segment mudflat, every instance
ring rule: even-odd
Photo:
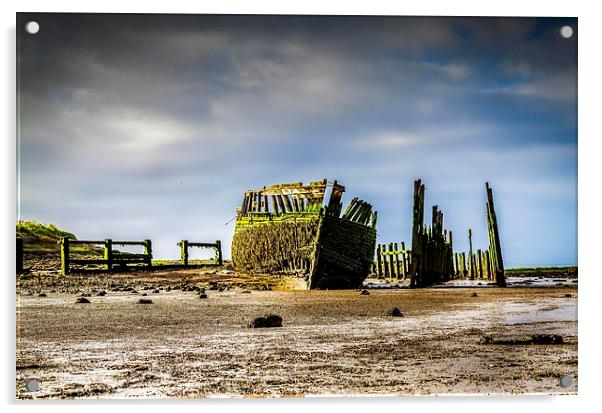
[[[127,282],[138,287],[101,289],[106,284],[78,282],[78,290],[63,288],[45,290],[46,298],[29,292],[17,294],[17,398],[81,398],[192,397],[236,396],[251,397],[291,397],[309,395],[359,395],[481,393],[577,393],[577,285],[556,285],[549,287],[390,289],[369,289],[369,295],[354,290],[322,291],[272,291],[233,286],[207,290],[205,300],[187,284],[183,287],[148,286],[128,275]],[[513,338],[534,334],[555,334],[563,336],[563,344],[519,345],[481,344],[482,337]],[[283,327],[248,329],[251,318],[271,313],[281,315]],[[40,382],[39,391],[26,392],[25,381],[34,377]],[[574,380],[570,387],[560,387],[561,376],[569,376]],[[75,303],[82,290],[90,304]],[[392,317],[386,314],[396,306],[403,316]],[[141,298],[152,300],[152,304],[139,304]]]

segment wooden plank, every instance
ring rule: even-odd
[[[283,198],[286,205],[287,211],[288,212],[295,212],[290,198],[288,195],[282,195]]]
[[[192,247],[209,248],[215,248],[218,246],[214,243],[210,243],[194,242],[188,242],[188,247]]]
[[[104,244],[105,241],[103,240],[69,240],[69,243],[72,245],[97,245]]]
[[[141,241],[120,241],[112,240],[112,244],[115,245],[137,245],[144,246],[146,241],[145,240]]]
[[[70,264],[75,264],[80,265],[84,264],[85,265],[91,265],[95,264],[96,265],[101,264],[105,264],[105,266],[108,262],[108,260],[102,259],[70,259]]]
[[[354,197],[350,202],[346,208],[345,211],[342,216],[342,219],[348,219],[348,217],[351,212],[351,211],[358,199],[357,197]]]
[[[280,211],[280,209],[278,205],[278,202],[275,195],[271,195],[270,197],[271,197],[273,212],[277,215],[279,215]]]

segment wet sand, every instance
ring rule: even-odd
[[[208,299],[200,299],[196,291],[162,290],[157,295],[148,290],[138,292],[110,291],[103,297],[91,295],[89,304],[74,304],[78,295],[58,289],[44,297],[17,295],[17,396],[21,398],[91,398],[254,396],[360,395],[478,393],[577,393],[577,285],[570,286],[497,288],[371,289],[369,295],[360,295],[358,291],[251,291],[235,288],[223,291],[207,291]],[[506,345],[478,344],[483,335],[504,338],[536,333],[561,334],[566,344],[548,345]],[[266,313],[276,313],[283,317],[283,328],[248,329],[248,320]],[[37,378],[41,384],[38,392],[25,392],[24,385],[27,378]],[[562,388],[558,381],[565,374],[574,379],[572,387]],[[385,312],[392,307],[399,307],[404,317],[388,317]],[[153,304],[137,304],[142,292],[147,293]]]

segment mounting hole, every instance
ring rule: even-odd
[[[27,23],[26,22],[25,29],[29,34],[35,34],[39,32],[39,28],[40,28],[38,23],[34,21],[31,21]]]
[[[570,387],[573,383],[573,379],[569,376],[562,376],[560,379],[560,386],[566,388]]]
[[[564,26],[560,28],[560,33],[562,37],[567,39],[573,36],[573,30],[571,26]]]
[[[27,379],[25,386],[27,391],[30,392],[35,392],[39,390],[39,382],[38,380],[34,378],[29,378],[31,379]]]

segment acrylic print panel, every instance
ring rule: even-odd
[[[577,393],[577,142],[576,79],[578,26],[576,18],[497,18],[344,16],[45,14],[25,13],[17,15],[18,107],[18,164],[16,396],[23,399],[235,397],[248,396]]]

